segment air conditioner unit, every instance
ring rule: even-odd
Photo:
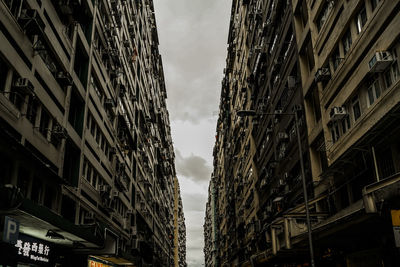
[[[277,136],[279,140],[285,140],[289,138],[287,133],[285,132],[278,132]]]
[[[51,132],[53,138],[54,136],[57,139],[67,139],[68,137],[68,133],[66,129],[62,125],[57,122],[56,123]]]
[[[114,197],[118,197],[119,195],[119,191],[115,190],[112,191],[112,196]]]
[[[110,98],[105,99],[105,103],[104,101],[105,106],[113,108],[116,106],[114,99]]]
[[[99,185],[99,191],[102,192],[107,192],[109,190],[109,186],[107,185]]]
[[[88,212],[84,214],[84,219],[93,219],[94,218],[94,214],[90,212]]]
[[[262,47],[258,45],[254,47],[254,52],[256,53],[260,53],[262,51]]]
[[[382,72],[393,62],[393,58],[390,52],[388,51],[379,51],[375,53],[369,62],[369,66],[370,72],[374,73],[378,72]]]
[[[112,155],[116,154],[117,150],[116,147],[110,147],[109,151],[111,155],[112,153]]]
[[[26,95],[28,94],[32,94],[33,92],[33,86],[29,80],[25,78],[17,78],[13,84],[13,88],[17,90],[18,90],[18,92]]]
[[[336,121],[341,119],[347,115],[347,113],[345,107],[333,107],[330,112],[330,116],[331,120]]]
[[[62,71],[58,72],[57,72],[56,76],[56,80],[63,86],[71,86],[73,84],[73,80],[71,76],[68,72]]]
[[[295,104],[292,109],[293,112],[300,111],[302,110],[302,106],[298,104]]]
[[[261,180],[260,187],[262,188],[267,185],[267,180],[268,179],[264,178]]]
[[[316,71],[314,79],[318,84],[318,82],[327,81],[331,78],[331,76],[329,68],[320,68]]]

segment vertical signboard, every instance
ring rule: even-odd
[[[396,247],[400,248],[400,210],[391,210],[392,224],[393,228],[394,236]]]

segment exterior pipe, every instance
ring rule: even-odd
[[[276,255],[277,254],[277,250],[276,235],[276,229],[273,227],[271,227],[271,235],[272,245],[272,249],[273,255]]]
[[[290,235],[289,226],[289,220],[290,219],[286,218],[284,220],[284,231],[285,241],[285,245],[286,249],[291,249]]]
[[[305,172],[304,166],[302,149],[300,135],[299,124],[297,112],[294,112],[295,121],[297,137],[299,154],[300,160],[301,171],[302,181],[304,200],[305,204],[306,216],[308,235],[309,246],[310,254],[311,267],[315,267],[314,252],[312,236],[312,227],[311,225],[310,216],[308,198],[306,181]]]
[[[376,157],[374,146],[372,146],[372,153],[374,165],[376,177],[376,181],[379,182],[380,180],[378,168]]]

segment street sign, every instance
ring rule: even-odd
[[[3,241],[8,243],[15,244],[17,243],[19,232],[19,222],[12,218],[7,216],[5,216],[5,220],[3,232]]]

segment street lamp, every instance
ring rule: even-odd
[[[236,112],[236,116],[243,117],[249,116],[266,115],[283,115],[294,116],[296,129],[297,139],[299,150],[300,161],[302,181],[303,188],[303,192],[305,203],[306,217],[308,236],[309,245],[310,253],[311,267],[315,267],[314,254],[312,236],[312,230],[311,225],[309,208],[308,201],[307,187],[306,185],[304,165],[303,159],[303,155],[301,147],[300,130],[299,132],[298,117],[297,112],[289,113],[265,113],[263,112],[259,113],[254,110],[240,110]]]

